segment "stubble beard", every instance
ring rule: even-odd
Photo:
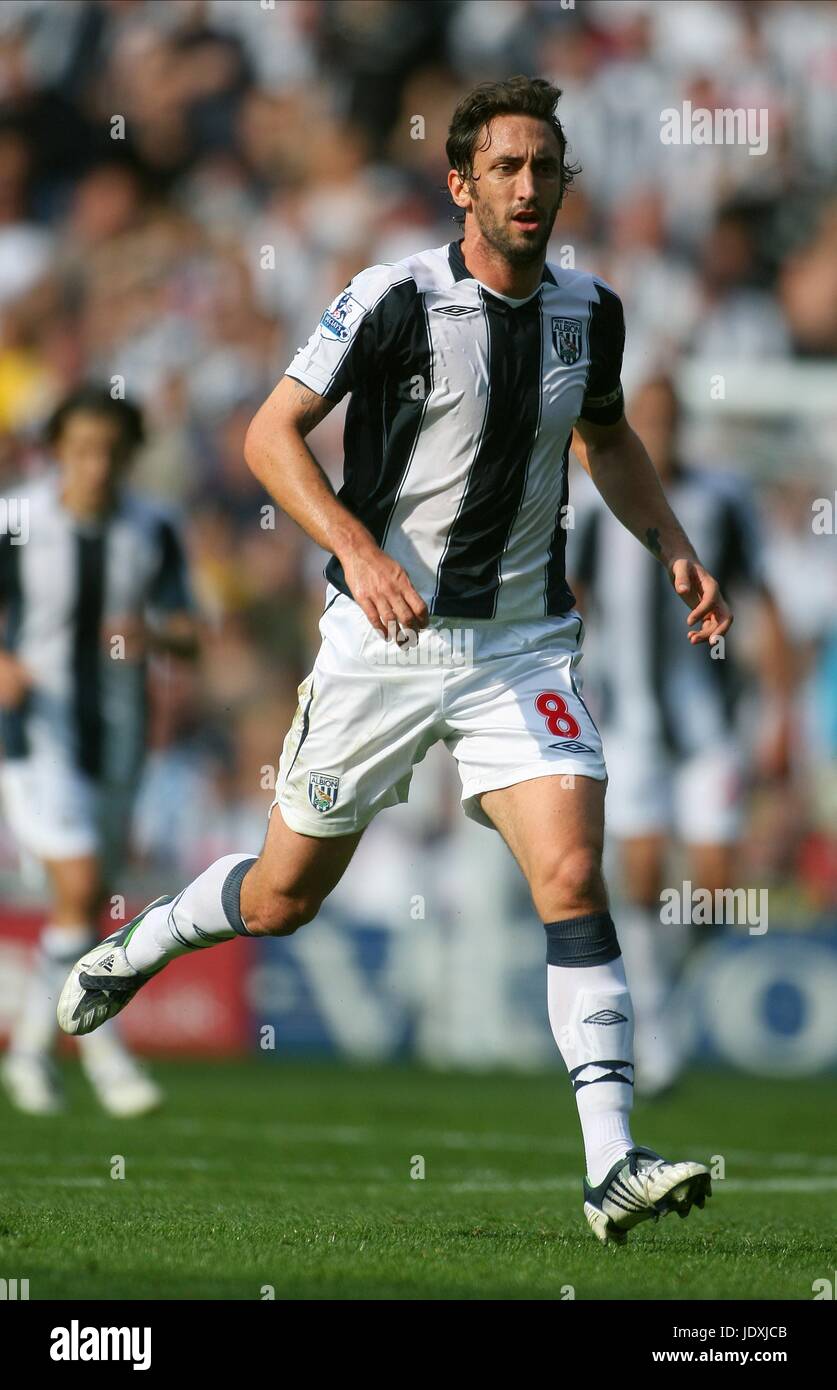
[[[474,197],[474,214],[481,236],[510,264],[516,266],[526,266],[543,258],[550,238],[558,210],[557,206],[548,221],[544,222],[537,235],[524,243],[515,241],[507,223],[502,223]]]

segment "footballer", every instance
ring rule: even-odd
[[[68,1034],[87,1035],[122,1009],[145,983],[177,956],[239,936],[289,935],[312,920],[348,865],[364,829],[382,808],[406,801],[413,768],[434,742],[443,741],[459,765],[464,814],[501,833],[525,875],[547,937],[548,1017],[572,1081],[585,1148],[584,1213],[598,1239],[622,1243],[636,1222],[703,1204],[711,1189],[708,1168],[699,1162],[669,1162],[632,1138],[633,1009],[601,867],[606,773],[600,737],[581,696],[577,670],[584,628],[564,573],[568,454],[573,440],[609,510],[654,554],[685,605],[681,640],[698,645],[726,633],[733,619],[715,579],[706,571],[669,506],[645,449],[625,419],[620,374],[624,340],[623,308],[615,290],[590,273],[551,266],[545,259],[552,228],[573,173],[556,107],[561,91],[543,79],[518,78],[479,85],[458,103],[447,138],[449,194],[464,220],[462,239],[357,273],[331,305],[251,424],[244,447],[248,466],[282,508],[329,554],[321,646],[281,753],[275,796],[262,852],[225,855],[176,895],[159,900],[73,966],[59,1001],[59,1022]],[[348,394],[343,485],[336,495],[306,444],[306,435]],[[457,626],[469,633],[467,663],[433,659],[444,635]],[[627,628],[636,620],[631,595],[616,573]],[[397,661],[400,640],[423,659]]]
[[[191,652],[195,643],[183,552],[174,527],[162,510],[128,488],[129,466],[143,438],[143,421],[136,406],[95,385],[82,385],[60,402],[46,429],[51,464],[43,475],[21,486],[15,499],[21,521],[20,534],[0,534],[0,608],[5,616],[0,638],[0,807],[19,849],[42,869],[50,896],[49,917],[41,932],[35,962],[0,1070],[0,1077],[14,1106],[28,1113],[46,1115],[62,1109],[63,1097],[50,1057],[57,1035],[56,1002],[70,964],[99,940],[96,924],[124,856],[134,795],[146,748],[146,651],[152,647]],[[95,1034],[79,1036],[80,1063],[102,1107],[115,1116],[139,1115],[160,1104],[161,1091],[131,1056],[112,1024]]]

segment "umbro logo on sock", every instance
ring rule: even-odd
[[[602,1009],[583,1019],[583,1023],[590,1023],[605,1026],[627,1021],[627,1017],[615,1010],[611,1009]]]
[[[99,967],[99,968],[112,972],[114,961],[114,955],[112,954],[101,961]]]

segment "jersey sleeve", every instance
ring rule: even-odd
[[[593,586],[597,574],[600,531],[601,512],[598,506],[594,505],[588,508],[583,516],[577,535],[577,541],[574,551],[574,561],[573,576],[578,583],[589,589]]]
[[[173,521],[167,517],[161,517],[157,524],[158,560],[148,591],[147,606],[157,618],[176,612],[194,611],[195,605],[189,582],[186,554],[182,539]]]
[[[737,490],[726,497],[720,520],[721,538],[718,581],[723,591],[738,585],[757,591],[769,588],[763,562],[762,528],[755,499],[749,491]]]
[[[395,338],[404,312],[405,300],[410,298],[409,287],[415,293],[415,282],[396,266],[379,265],[360,272],[328,306],[306,344],[298,350],[284,373],[335,403],[386,370]]]
[[[584,420],[594,424],[609,425],[617,423],[623,415],[624,407],[621,373],[625,341],[625,328],[623,308],[619,295],[596,279],[595,284],[598,300],[592,303],[589,330],[590,366],[580,416]]]

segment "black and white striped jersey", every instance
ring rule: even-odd
[[[100,522],[81,523],[62,506],[60,475],[52,471],[18,488],[3,508],[8,521],[0,535],[0,646],[15,653],[33,675],[33,687],[21,709],[1,712],[0,730],[6,759],[36,756],[65,757],[89,776],[120,782],[135,776],[144,752],[146,716],[146,673],[143,665],[122,659],[119,646],[109,647],[102,636],[104,624],[127,617],[154,618],[192,606],[182,546],[172,521],[159,506],[124,490],[110,516]]]
[[[707,644],[691,645],[687,637],[688,609],[674,591],[665,570],[594,494],[591,506],[584,511],[570,541],[570,573],[585,595],[585,617],[589,616],[586,695],[596,705],[595,716],[606,733],[638,746],[653,745],[684,757],[730,737],[740,675],[727,643],[713,655]],[[667,498],[703,563],[727,595],[743,588],[756,593],[766,591],[759,523],[753,499],[745,485],[729,476],[680,466],[665,487]]]
[[[575,603],[565,577],[568,453],[573,425],[579,417],[601,424],[616,423],[624,410],[620,380],[625,323],[618,295],[594,275],[546,264],[540,286],[523,301],[504,297],[473,278],[463,261],[460,241],[359,272],[325,312],[306,345],[297,352],[285,373],[335,402],[351,392],[344,430],[344,481],[338,497],[364,523],[380,546],[403,566],[433,615],[480,619],[519,620],[565,613]],[[332,556],[325,575],[338,589],[349,592],[339,560]]]

